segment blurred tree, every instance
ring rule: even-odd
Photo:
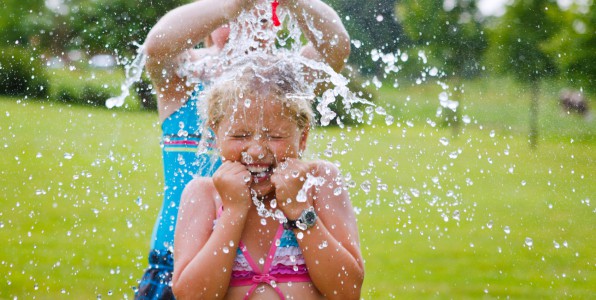
[[[137,49],[134,43],[142,44],[149,31],[161,16],[170,10],[189,1],[179,0],[160,1],[154,0],[137,0],[133,1],[123,0],[105,0],[101,1],[87,0],[72,0],[71,13],[76,16],[71,25],[71,44],[82,47],[91,52],[117,53],[129,56]]]
[[[353,42],[352,52],[349,60],[349,64],[355,67],[361,73],[369,75],[374,74],[381,75],[383,67],[371,59],[371,50],[376,49],[384,53],[395,53],[401,48],[407,47],[408,42],[404,35],[403,30],[397,21],[394,11],[395,4],[397,0],[370,0],[366,1],[356,0],[330,0],[326,2],[335,9],[342,18],[345,26]]]
[[[568,82],[572,87],[596,93],[596,10],[589,5],[580,5],[574,2],[571,6],[562,11],[548,11],[547,14],[555,22],[560,22],[561,26],[558,32],[550,37],[544,45],[544,50],[556,64],[559,70],[559,74],[561,78]]]
[[[527,84],[531,90],[530,109],[530,125],[529,142],[532,147],[536,147],[538,138],[539,92],[539,85],[541,80],[556,73],[555,61],[544,51],[544,45],[558,32],[559,24],[548,17],[549,13],[560,13],[559,8],[556,3],[548,0],[515,0],[507,9],[505,15],[497,20],[496,26],[490,31],[491,45],[489,56],[489,66],[499,72],[511,74],[519,81]]]
[[[418,46],[428,50],[428,54],[437,59],[437,63],[448,76],[452,76],[468,78],[479,74],[482,56],[488,45],[483,29],[482,17],[473,0],[453,0],[449,1],[439,0],[401,0],[396,6],[397,15],[408,37]]]
[[[47,20],[45,17],[44,0],[2,0],[0,4],[0,44],[5,46],[18,44],[25,45],[32,44],[35,46],[39,41],[37,37],[40,32],[47,24]]]
[[[481,70],[481,61],[484,53],[488,46],[488,42],[483,30],[483,17],[477,9],[475,1],[469,0],[401,0],[396,6],[397,14],[409,38],[415,43],[418,48],[425,50],[429,57],[438,68],[451,79],[454,86],[450,97],[460,104],[455,108],[443,107],[442,118],[443,122],[453,128],[455,135],[459,131],[461,103],[464,99],[462,79],[477,76]]]

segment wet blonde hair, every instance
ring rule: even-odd
[[[242,63],[232,67],[213,84],[206,96],[206,123],[211,129],[216,129],[232,104],[244,103],[245,99],[262,99],[282,102],[284,109],[284,113],[291,116],[301,130],[311,126],[313,118],[313,111],[311,105],[314,95],[310,86],[306,81],[298,68],[285,61],[271,57],[249,58]]]

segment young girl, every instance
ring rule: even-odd
[[[149,256],[149,264],[135,294],[135,299],[173,299],[170,286],[172,274],[172,249],[181,193],[188,182],[196,175],[209,176],[219,166],[219,161],[213,161],[209,152],[197,155],[197,146],[202,140],[199,128],[203,121],[203,117],[197,113],[197,107],[200,103],[199,95],[203,88],[208,88],[216,72],[191,72],[180,65],[201,63],[211,66],[211,61],[220,61],[226,45],[236,45],[236,41],[229,41],[230,28],[226,24],[233,21],[241,12],[255,10],[258,5],[270,7],[271,0],[200,0],[179,7],[169,12],[153,27],[144,44],[144,52],[147,56],[146,69],[151,77],[154,89],[157,94],[159,117],[162,123],[162,143],[165,187],[161,210],[156,220],[151,241],[151,250]],[[310,42],[299,50],[301,55],[307,58],[324,62],[339,72],[348,56],[350,51],[349,37],[337,13],[323,2],[319,0],[279,1],[279,12],[285,11],[293,16]],[[205,40],[205,48],[198,49],[194,48],[201,40]]]
[[[272,57],[235,68],[239,75],[215,83],[208,95],[207,124],[215,131],[216,144],[223,162],[212,178],[196,178],[188,184],[183,193],[175,237],[173,288],[176,299],[359,299],[364,273],[356,221],[347,191],[343,187],[340,172],[332,163],[324,161],[303,161],[301,156],[306,147],[312,116],[310,102],[302,96],[305,92],[290,64]],[[313,185],[305,193],[305,182]]]

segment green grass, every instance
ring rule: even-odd
[[[440,87],[432,85],[381,89],[379,104],[391,109],[397,120],[388,126],[377,116],[371,126],[341,130],[337,128],[319,129],[311,135],[309,154],[316,156],[331,144],[334,153],[330,157],[318,155],[340,164],[345,176],[351,174],[351,195],[357,211],[366,270],[362,299],[478,299],[592,298],[595,293],[595,255],[593,249],[596,224],[594,204],[596,192],[596,123],[560,114],[554,101],[547,100],[551,87],[545,87],[541,113],[541,138],[537,149],[531,151],[527,143],[527,95],[508,80],[485,80],[466,83],[464,114],[471,117],[472,122],[462,126],[459,135],[453,136],[450,128],[434,125]],[[63,298],[86,299],[99,297],[130,298],[146,264],[146,254],[154,219],[160,206],[162,186],[158,122],[155,113],[59,105],[43,102],[0,99],[1,159],[0,166],[0,239],[8,245],[0,248],[0,299],[48,299]],[[371,184],[368,194],[361,187],[367,181]],[[531,247],[526,244],[526,238],[532,239]]]

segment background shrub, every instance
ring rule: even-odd
[[[41,98],[48,95],[49,82],[42,64],[35,53],[25,48],[17,47],[6,47],[0,49],[0,94],[12,96],[27,96],[35,98]]]

